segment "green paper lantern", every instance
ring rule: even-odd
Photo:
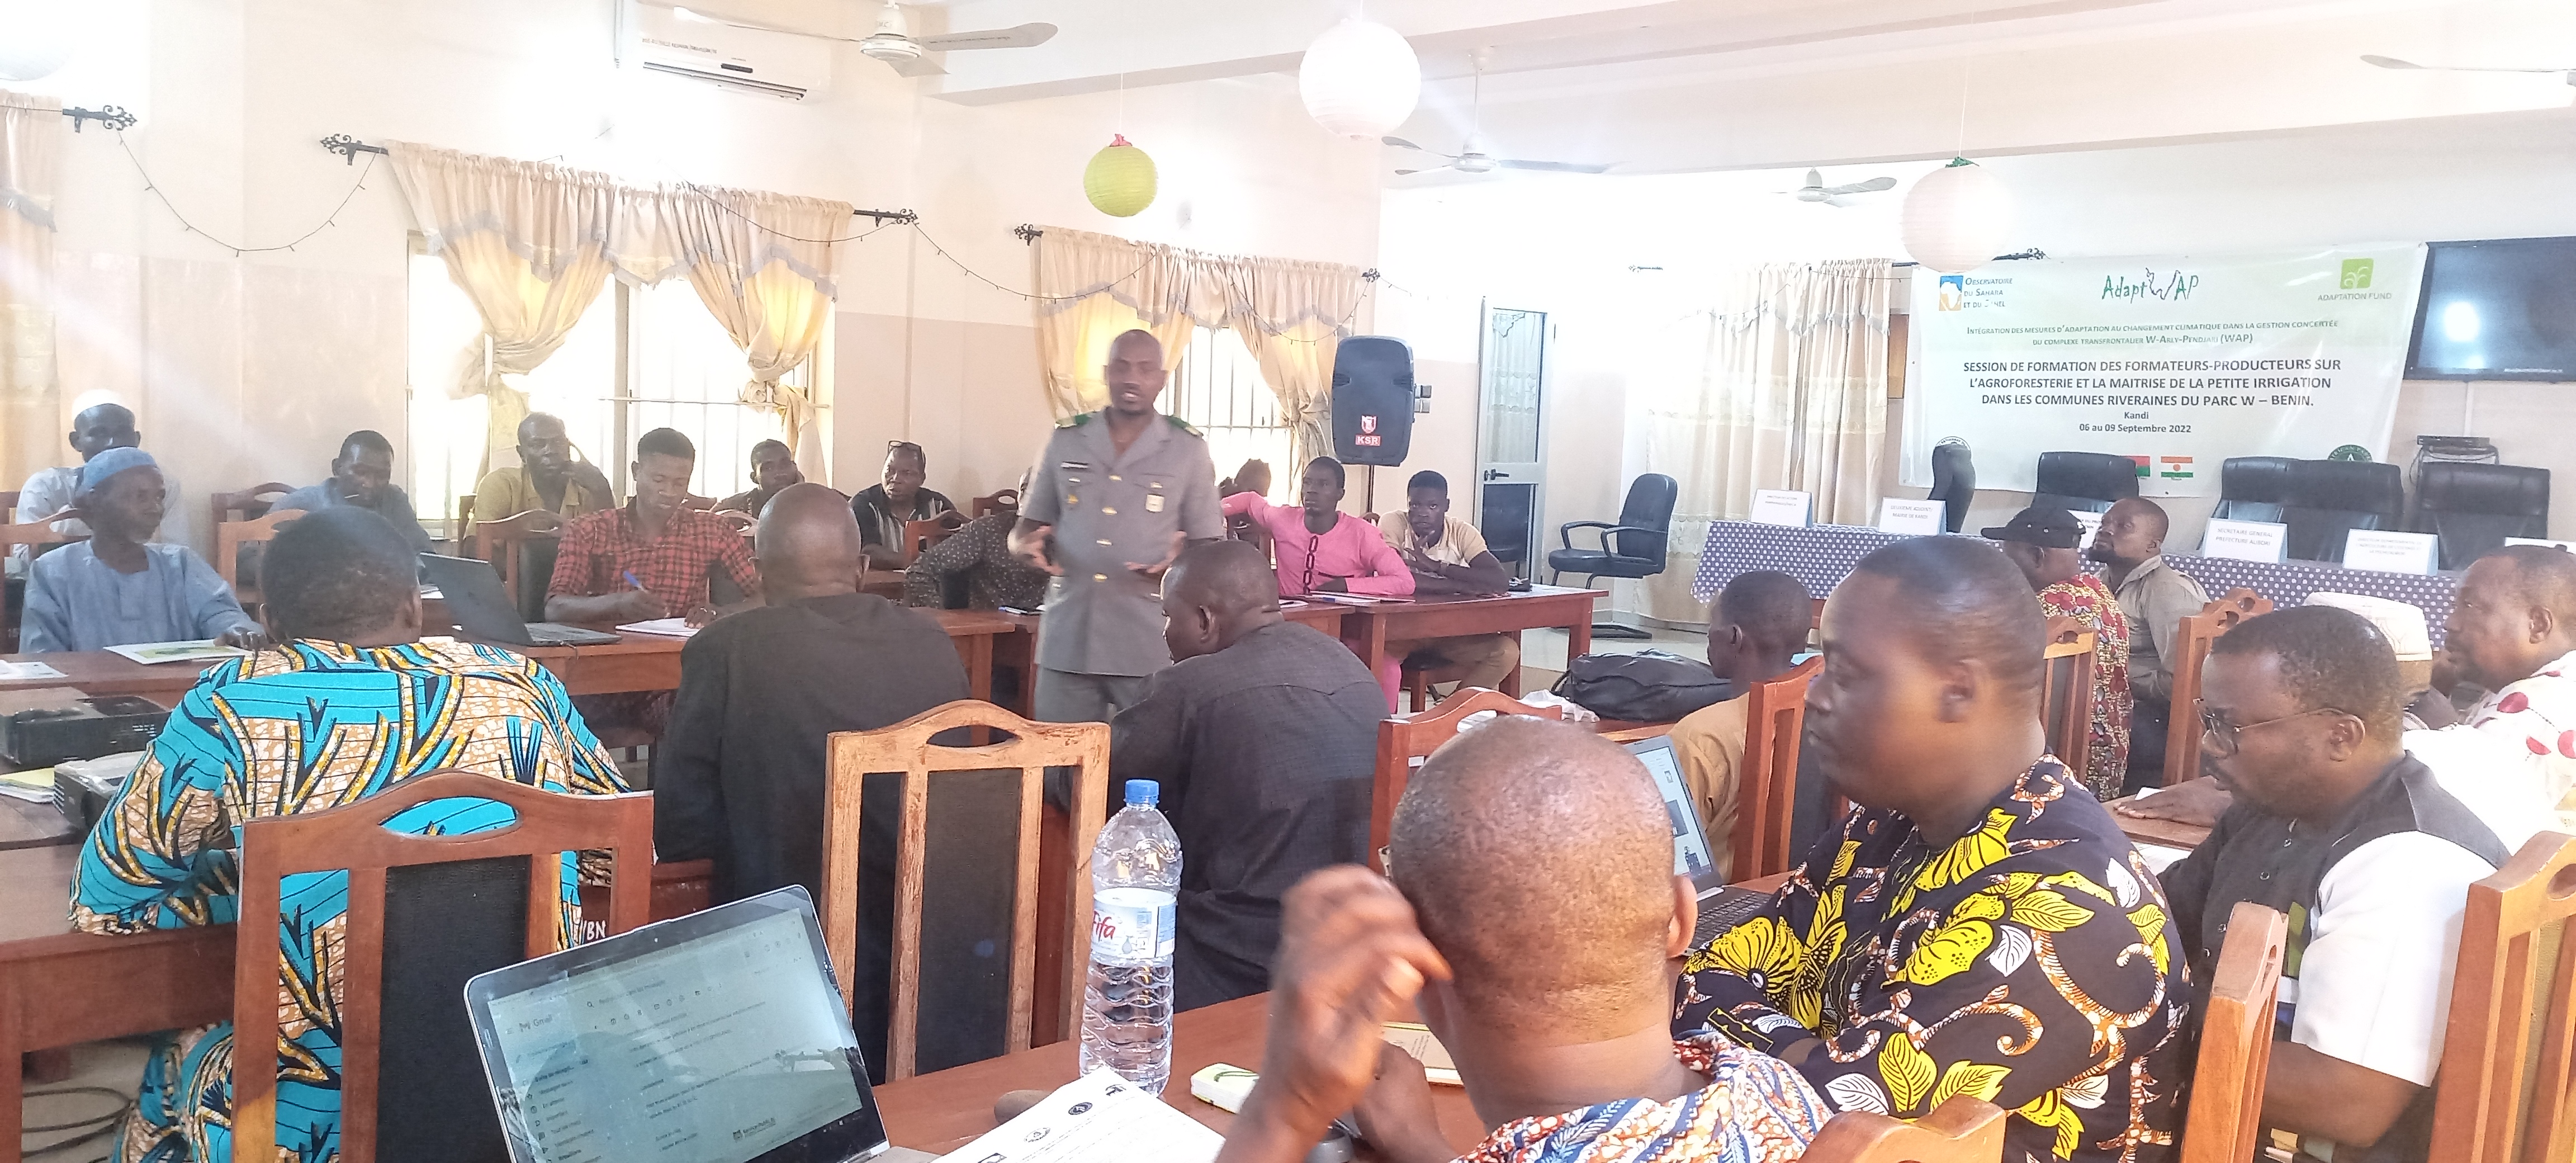
[[[1151,205],[1157,193],[1157,172],[1152,158],[1121,135],[1114,135],[1112,143],[1098,152],[1087,165],[1083,181],[1085,193],[1091,204],[1103,213],[1118,217],[1131,217]]]

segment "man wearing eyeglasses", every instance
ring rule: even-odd
[[[2263,1089],[2263,1125],[2301,1138],[2301,1156],[2347,1163],[2414,1163],[2427,1159],[2433,1092],[2467,887],[2492,873],[2508,856],[2498,837],[2402,747],[2405,687],[2390,642],[2366,618],[2333,606],[2303,606],[2250,619],[2215,642],[2202,677],[2203,763],[2236,797],[2205,843],[2160,877],[2172,907],[2175,936],[2201,989],[2210,981],[2234,904],[2250,901],[2285,913],[2289,935],[2279,996],[2279,1025]]]

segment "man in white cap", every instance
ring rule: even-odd
[[[91,526],[92,539],[38,557],[30,566],[22,629],[22,649],[27,652],[99,650],[109,646],[181,640],[217,639],[227,645],[255,648],[266,643],[261,629],[245,613],[224,580],[186,545],[148,544],[167,507],[166,483],[152,456],[135,447],[117,447],[104,450],[84,464],[74,505]]]

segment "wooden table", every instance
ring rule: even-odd
[[[2211,828],[2172,821],[2131,817],[2114,811],[2113,817],[2125,835],[2136,843],[2149,843],[2188,850],[2196,849],[2210,834]],[[2105,807],[2112,807],[2129,802],[2134,796],[2111,801]]]
[[[1534,585],[1529,591],[1496,596],[1430,596],[1406,602],[1386,602],[1353,609],[1343,623],[1341,637],[1375,674],[1388,658],[1388,643],[1561,627],[1569,631],[1568,660],[1589,652],[1594,598],[1606,596],[1608,591]],[[1504,694],[1521,694],[1518,669],[1505,681]]]

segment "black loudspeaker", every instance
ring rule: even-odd
[[[1416,395],[1410,347],[1399,339],[1381,336],[1363,336],[1344,339],[1338,347],[1333,375],[1332,417],[1337,458],[1346,464],[1399,466],[1406,461]]]

